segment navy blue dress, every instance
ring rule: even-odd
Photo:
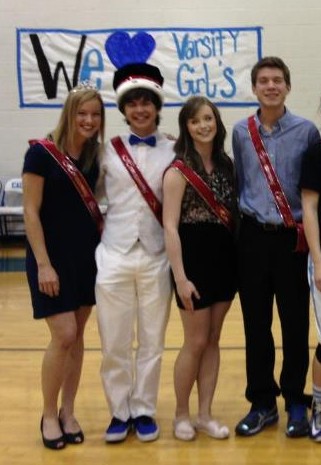
[[[31,296],[35,319],[44,318],[56,314],[75,310],[84,305],[89,306],[95,304],[95,297],[94,290],[96,274],[95,251],[99,241],[99,234],[95,223],[74,186],[67,175],[53,158],[40,144],[36,144],[27,151],[24,162],[23,173],[33,173],[45,178],[42,204],[40,214],[47,249],[50,260],[59,277],[60,285],[60,291],[59,296],[53,298],[39,291],[37,266],[31,246],[27,243],[26,259],[26,270]],[[96,160],[87,174],[81,171],[93,191],[99,174],[98,164]]]

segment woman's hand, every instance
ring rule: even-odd
[[[47,264],[38,266],[38,276],[39,288],[40,292],[44,293],[51,297],[55,297],[59,295],[60,287],[59,282],[59,278],[56,272],[53,267],[49,264]]]
[[[194,296],[195,298],[200,299],[200,296],[196,288],[192,282],[186,279],[186,280],[181,281],[176,283],[177,289],[177,291],[182,302],[186,311],[194,311],[194,305],[192,297]]]

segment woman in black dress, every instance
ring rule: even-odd
[[[174,434],[179,440],[193,440],[198,430],[220,440],[229,436],[228,427],[220,425],[212,416],[211,408],[219,370],[219,341],[222,324],[236,292],[235,246],[233,234],[186,179],[179,170],[171,166],[164,175],[164,210],[163,215],[166,247],[171,266],[177,304],[180,310],[184,333],[184,343],[175,362],[174,377],[176,400],[176,413],[174,423]],[[180,133],[175,145],[176,158],[181,160],[205,182],[220,203],[231,212],[236,211],[236,199],[234,186],[233,163],[223,150],[226,131],[217,108],[207,99],[202,97],[192,97],[184,105],[179,115]],[[199,406],[197,421],[193,424],[190,417],[189,404],[190,394],[195,381],[197,382]]]
[[[100,93],[86,85],[80,85],[69,92],[57,126],[50,138],[62,155],[62,163],[59,163],[41,143],[32,144],[25,156],[23,172],[24,214],[27,238],[26,268],[35,319],[45,319],[51,335],[51,339],[44,356],[42,367],[43,415],[41,421],[41,430],[44,446],[53,449],[63,449],[67,443],[77,444],[83,442],[84,435],[74,415],[74,403],[81,373],[84,346],[83,339],[84,329],[92,307],[95,303],[94,289],[96,272],[94,253],[99,240],[98,229],[88,207],[63,167],[64,161],[70,164],[72,170],[82,174],[90,189],[94,192],[99,172],[99,154],[104,144],[104,106]],[[61,407],[58,413],[58,399],[61,393]]]

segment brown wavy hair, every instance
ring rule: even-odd
[[[194,144],[187,127],[187,121],[193,118],[203,105],[206,105],[210,107],[216,120],[217,132],[213,141],[212,156],[212,160],[215,166],[223,171],[230,177],[233,175],[233,165],[225,150],[224,146],[226,137],[226,129],[221,118],[218,108],[208,98],[200,96],[195,96],[188,99],[181,109],[178,119],[179,125],[179,136],[174,146],[174,150],[176,154],[176,158],[182,159],[188,166],[197,171],[202,170],[203,166],[200,156],[196,150]]]

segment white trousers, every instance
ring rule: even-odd
[[[164,347],[165,333],[169,315],[172,294],[169,271],[169,264],[165,253],[150,255],[146,252],[139,242],[126,254],[122,254],[110,248],[106,248],[104,244],[99,244],[96,251],[96,258],[98,270],[96,284],[96,304],[98,325],[102,348],[101,378],[111,415],[125,421],[130,417],[134,418],[141,415],[155,416],[161,368],[161,359]],[[137,343],[136,352],[134,348],[135,338]]]
[[[310,291],[313,303],[316,325],[318,341],[321,345],[321,293],[317,288],[315,285],[314,276],[314,266],[310,255],[309,253],[308,260],[308,278],[310,287]]]

